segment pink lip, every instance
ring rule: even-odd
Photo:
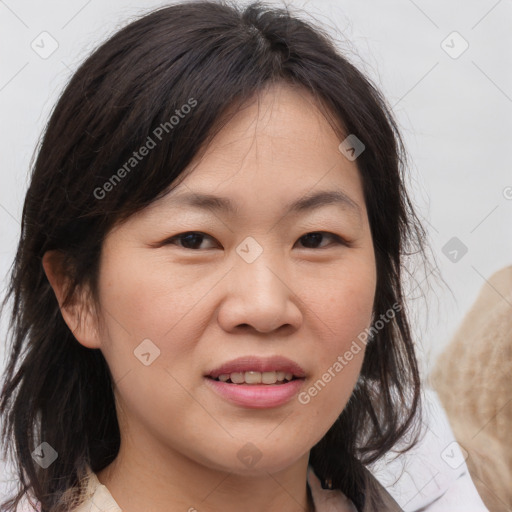
[[[249,408],[266,408],[277,407],[284,404],[293,398],[298,392],[300,388],[304,383],[304,379],[296,379],[283,384],[234,384],[215,380],[207,377],[205,381],[217,394],[237,405]]]
[[[221,365],[205,375],[214,379],[219,377],[219,375],[237,372],[256,371],[260,372],[279,371],[287,373],[291,373],[298,378],[305,378],[305,372],[302,367],[293,361],[282,356],[275,356],[264,358],[250,355],[237,358]],[[270,385],[264,385],[268,387]]]

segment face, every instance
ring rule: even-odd
[[[337,148],[341,141],[306,92],[283,85],[265,91],[259,101],[248,103],[220,132],[204,154],[191,164],[194,168],[174,190],[108,233],[102,249],[99,278],[99,308],[101,319],[94,334],[83,335],[79,342],[102,350],[113,376],[121,431],[143,444],[146,455],[167,453],[186,457],[212,469],[241,473],[255,471],[245,455],[258,458],[256,470],[279,471],[305,455],[321,439],[344,408],[356,384],[364,356],[364,347],[340,368],[337,364],[371,320],[376,281],[375,258],[357,163],[347,160]],[[305,202],[300,209],[289,205],[321,192],[338,193],[338,200]],[[204,193],[228,199],[236,210],[217,208],[221,201],[192,205]],[[286,378],[274,384],[232,383],[238,379],[258,380],[261,374],[265,382]],[[242,363],[224,366],[239,357]],[[286,373],[295,375],[288,384]]]

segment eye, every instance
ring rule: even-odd
[[[163,242],[166,244],[176,245],[185,249],[196,250],[201,250],[201,244],[205,239],[216,240],[212,237],[202,232],[186,232],[174,236]],[[316,247],[321,241],[327,237],[334,241],[334,244],[345,245],[349,245],[348,242],[339,236],[332,233],[324,232],[312,232],[306,234],[299,238],[299,241],[302,241],[304,248],[309,249],[322,248],[326,246]],[[208,247],[203,247],[203,249],[207,249]]]
[[[214,238],[207,234],[200,231],[188,231],[185,233],[181,233],[172,237],[167,240],[166,244],[172,244],[176,245],[185,249],[198,250],[204,238],[209,238],[210,240],[214,240]],[[180,244],[175,243],[175,240],[179,241],[182,243]]]
[[[311,246],[317,245],[322,238],[327,236],[329,238],[334,241],[335,244],[348,245],[346,241],[339,236],[332,233],[324,232],[312,232],[306,234],[299,238],[299,242],[301,239],[306,247],[305,248],[309,249],[316,248]]]
[[[168,244],[172,244],[177,245],[186,249],[196,250],[201,244],[201,242],[205,237],[213,240],[213,237],[201,232],[186,232],[174,236],[169,239],[164,243]],[[175,241],[180,241],[183,243],[179,244],[175,243]]]

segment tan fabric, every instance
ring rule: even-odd
[[[310,467],[308,474],[308,482],[314,502],[315,512],[358,512],[351,500],[338,490],[323,489],[318,478]],[[100,483],[95,473],[90,471],[88,477],[87,491],[84,497],[85,501],[72,512],[123,512],[106,487]],[[368,470],[366,470],[366,503],[362,512],[404,512],[389,494]]]
[[[479,295],[446,349],[439,358],[430,377],[431,383],[438,394],[447,414],[457,441],[468,453],[467,465],[475,485],[485,504],[491,512],[512,511],[512,270],[512,265],[494,274],[482,287]]]

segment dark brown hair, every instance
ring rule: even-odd
[[[4,304],[13,299],[9,328],[12,338],[0,405],[0,413],[5,421],[2,435],[19,473],[19,493],[3,505],[2,510],[13,510],[27,490],[41,503],[41,512],[58,512],[70,509],[63,501],[63,493],[80,489],[87,464],[97,473],[115,459],[120,443],[111,375],[101,351],[80,345],[63,319],[56,298],[41,264],[45,252],[56,248],[63,255],[62,268],[70,283],[64,306],[85,286],[97,298],[98,263],[103,240],[113,226],[154,201],[185,176],[183,170],[220,128],[219,120],[271,84],[289,83],[311,92],[328,116],[338,122],[340,141],[352,133],[366,145],[356,162],[361,174],[377,264],[377,285],[374,306],[375,319],[403,300],[402,278],[404,254],[414,251],[424,254],[424,232],[405,190],[406,152],[389,107],[377,88],[343,56],[324,30],[286,10],[256,2],[243,8],[226,2],[194,1],[169,6],[150,12],[117,32],[92,53],[73,75],[51,114],[34,163],[24,205],[20,239]],[[330,480],[362,509],[364,501],[364,466],[376,461],[407,435],[415,443],[420,412],[420,378],[405,306],[369,340],[360,377],[346,408],[321,441],[311,449],[310,462],[321,481]],[[166,132],[155,148],[105,194],[98,192],[138,149],[192,97],[196,105]],[[44,440],[58,452],[58,458],[46,470],[37,465],[30,454]]]

